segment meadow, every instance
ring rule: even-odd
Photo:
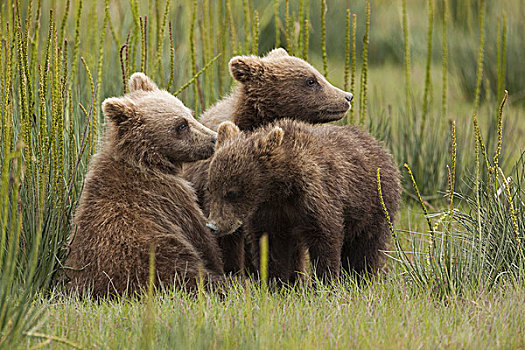
[[[334,0],[220,0],[143,1],[125,0],[4,0],[0,5],[0,132],[0,348],[499,348],[525,348],[525,122],[525,69],[521,62],[525,46],[525,1],[443,0],[356,1]],[[403,175],[403,206],[392,227],[392,243],[385,268],[379,276],[358,282],[350,275],[336,283],[312,288],[310,283],[276,291],[257,281],[235,282],[219,291],[191,294],[176,290],[161,290],[141,296],[98,301],[64,293],[60,271],[67,252],[65,242],[90,158],[96,152],[105,121],[100,109],[103,98],[125,94],[125,81],[135,71],[144,71],[198,114],[229,92],[233,83],[226,64],[233,55],[264,54],[275,47],[284,47],[292,54],[307,59],[335,85],[355,94],[352,109],[341,123],[358,124],[389,147]]]

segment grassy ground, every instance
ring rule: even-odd
[[[10,0],[0,2],[0,108],[1,112],[0,165],[0,348],[9,348],[395,348],[525,348],[525,161],[519,161],[525,148],[523,65],[520,61],[525,43],[523,31],[524,0],[502,2],[445,0],[407,1],[408,45],[405,45],[401,2],[372,1],[368,69],[364,65],[366,2],[327,1],[326,32],[327,62],[323,60],[321,1],[189,0],[176,2],[123,0],[100,1]],[[160,292],[151,299],[119,299],[100,302],[63,295],[56,275],[67,252],[64,247],[86,169],[105,125],[99,106],[103,98],[124,94],[122,81],[134,71],[145,71],[162,87],[175,94],[188,81],[194,82],[177,96],[198,114],[231,88],[226,62],[235,54],[263,54],[276,45],[275,24],[280,34],[277,39],[291,52],[308,59],[336,85],[354,92],[354,124],[362,117],[364,128],[386,143],[403,172],[404,206],[395,224],[396,232],[387,269],[376,279],[357,285],[350,277],[338,285],[268,292],[255,284],[234,284],[221,293]],[[351,61],[345,62],[345,8],[356,16],[356,57],[355,86],[344,80]],[[402,167],[406,161],[411,168],[429,216],[424,216],[408,172]],[[433,38],[428,40],[428,5],[433,3]],[[498,111],[506,87],[510,94],[501,115]],[[449,3],[448,30],[444,30],[445,3]],[[442,46],[448,32],[448,55],[444,61]],[[209,62],[209,68],[195,80],[191,78]],[[474,114],[481,130],[475,131]],[[428,42],[434,44],[428,57]],[[276,3],[280,20],[275,20]]]
[[[144,348],[149,341],[155,349],[191,348],[252,349],[280,348],[284,349],[355,348],[365,349],[438,348],[498,348],[517,349],[525,347],[525,292],[523,285],[502,286],[489,292],[482,291],[440,300],[431,291],[414,288],[397,271],[393,270],[374,281],[358,286],[350,279],[336,285],[314,291],[310,288],[299,288],[272,293],[260,289],[252,284],[228,289],[225,296],[220,297],[215,294],[192,296],[178,292],[163,292],[153,298],[153,306],[149,306],[147,301],[123,300],[97,302],[66,297],[47,298],[36,301],[37,307],[45,309],[39,333],[56,336],[83,348]],[[43,337],[28,337],[21,348],[36,346],[47,339]],[[70,348],[72,344],[66,344],[56,339],[47,344],[53,348]]]

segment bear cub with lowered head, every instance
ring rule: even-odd
[[[179,176],[183,163],[204,159],[212,155],[216,139],[216,133],[195,121],[190,110],[171,94],[158,88],[148,77],[141,73],[134,73],[129,80],[129,93],[122,97],[108,98],[103,102],[103,112],[109,121],[105,141],[100,152],[93,157],[85,180],[84,187],[73,221],[70,252],[66,265],[72,289],[92,288],[94,296],[126,292],[133,292],[147,285],[149,277],[149,264],[150,248],[154,249],[155,263],[155,283],[169,285],[175,282],[180,286],[195,287],[201,270],[205,277],[215,281],[223,273],[222,262],[216,240],[205,226],[205,218],[197,203],[196,196],[190,184]]]
[[[218,235],[229,235],[242,225],[252,247],[253,262],[258,267],[259,255],[259,239],[267,232],[269,239],[269,276],[284,282],[294,282],[303,271],[295,271],[294,266],[304,266],[304,251],[308,249],[317,274],[324,280],[339,276],[341,269],[359,274],[376,272],[382,265],[382,250],[386,249],[390,232],[378,195],[377,169],[380,168],[382,191],[386,207],[390,215],[394,216],[399,209],[400,195],[399,172],[389,153],[384,150],[381,143],[357,127],[328,125],[312,126],[301,122],[283,119],[249,134],[241,133],[233,123],[225,122],[219,127],[216,151],[211,161],[209,173],[209,184],[211,196],[209,226],[215,228]]]
[[[353,95],[330,84],[323,75],[307,62],[295,56],[291,56],[282,48],[271,50],[265,57],[251,56],[235,56],[229,62],[230,75],[238,82],[231,94],[223,99],[203,113],[199,120],[206,126],[216,131],[219,124],[225,121],[233,121],[241,130],[249,132],[282,118],[290,118],[314,124],[325,123],[341,119],[350,108]],[[224,268],[226,273],[234,273],[243,272],[245,265],[250,267],[250,261],[245,261],[244,238],[241,229],[232,235],[219,238],[220,247],[223,253]],[[185,165],[182,175],[194,185],[201,206],[206,215],[209,210],[208,173],[209,159]]]

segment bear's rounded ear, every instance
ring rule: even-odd
[[[264,153],[270,153],[282,144],[283,139],[284,135],[284,132],[281,127],[275,126],[268,134],[257,142],[256,146],[258,150]]]
[[[267,58],[275,58],[289,56],[288,52],[283,48],[276,48],[267,53],[268,54],[264,57]]]
[[[239,128],[234,123],[227,121],[222,123],[218,126],[217,137],[216,148],[219,148],[223,146],[226,141],[231,139],[237,135],[241,132]]]
[[[156,84],[147,76],[143,73],[139,72],[133,74],[130,78],[128,83],[129,91],[132,92],[139,90],[148,91],[153,91],[158,90],[158,88]]]
[[[230,73],[234,79],[242,83],[249,82],[261,77],[264,73],[264,64],[259,57],[253,56],[237,56],[230,59],[229,65]]]
[[[113,98],[107,98],[102,104],[102,108],[104,115],[118,125],[123,122],[129,119],[134,113],[134,105],[132,101],[126,98],[111,97]]]

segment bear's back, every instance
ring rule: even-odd
[[[298,162],[310,163],[320,174],[324,189],[331,198],[344,198],[347,206],[355,208],[354,213],[359,216],[364,203],[368,203],[369,207],[375,211],[381,210],[377,189],[377,169],[380,168],[383,191],[385,195],[387,208],[397,211],[399,204],[399,172],[391,156],[382,143],[366,132],[355,126],[341,126],[328,124],[315,126],[292,120],[283,120],[275,122],[270,128],[276,125],[281,127],[285,134],[283,141],[283,147],[301,155]]]

